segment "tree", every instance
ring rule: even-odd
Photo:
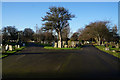
[[[18,38],[18,33],[17,35],[18,30],[14,27],[16,26],[6,26],[8,27],[4,27],[2,30],[3,38],[3,42],[6,42],[10,40],[17,40]]]
[[[23,32],[25,40],[26,41],[34,39],[33,38],[34,31],[33,30],[29,28],[25,28]]]
[[[70,33],[70,27],[68,26],[69,27],[65,27],[62,31],[62,40],[67,41],[69,39]]]
[[[72,20],[70,19],[75,17],[75,16],[70,14],[68,10],[63,7],[50,7],[49,10],[50,11],[45,13],[48,14],[44,17],[42,17],[42,21],[46,21],[45,22],[43,25],[43,26],[46,30],[53,29],[57,32],[58,36],[60,42],[62,42],[62,29],[63,31],[64,27],[67,27],[69,25],[68,20]],[[59,44],[61,44],[60,49],[62,47],[62,43]]]
[[[117,41],[119,41],[119,35],[117,34],[118,30],[116,25],[115,24],[112,28],[111,30],[110,28],[110,36],[112,37],[109,39],[116,42]]]
[[[84,38],[82,39],[87,40],[91,38],[94,38],[99,45],[102,43],[100,42],[106,38],[106,36],[110,35],[109,34],[108,22],[109,23],[108,21],[98,21],[96,22],[90,23],[90,24],[85,27],[85,28],[81,33],[79,37],[80,38]]]
[[[70,40],[74,41],[78,41],[79,33],[78,32],[74,32],[76,33],[72,33],[74,34],[72,35]]]

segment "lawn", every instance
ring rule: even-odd
[[[64,50],[69,49],[80,49],[82,47],[72,48],[57,48],[46,46],[43,48],[48,49],[58,49],[56,50],[62,49],[66,49]]]
[[[6,57],[10,55],[8,54],[13,54],[24,49],[25,47],[26,46],[21,46],[23,47],[15,49],[12,51],[7,51],[4,53],[1,54],[3,55],[0,55],[0,58]]]
[[[110,50],[105,50],[105,46],[102,46],[94,45],[95,47],[101,50],[114,56],[120,58],[120,53],[118,52],[112,52],[112,50],[119,50],[119,48],[113,48],[110,46],[109,45]]]

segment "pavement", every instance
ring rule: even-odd
[[[81,48],[82,49],[76,50],[54,50],[44,49],[43,46],[40,46],[33,43],[30,43],[30,45],[20,52],[13,55],[11,55],[7,57],[2,60],[2,79],[16,79],[14,78],[21,79],[42,79],[46,78],[57,79],[62,79],[66,78],[73,79],[96,79],[94,80],[102,79],[100,80],[106,79],[104,80],[111,79],[118,80],[119,77],[120,79],[120,59],[117,58],[107,53],[101,51],[91,45],[86,45]]]

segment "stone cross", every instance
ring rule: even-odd
[[[119,48],[119,44],[117,42],[116,47],[117,48]]]

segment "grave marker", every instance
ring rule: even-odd
[[[14,50],[12,49],[12,45],[9,45],[9,51],[10,51]]]

